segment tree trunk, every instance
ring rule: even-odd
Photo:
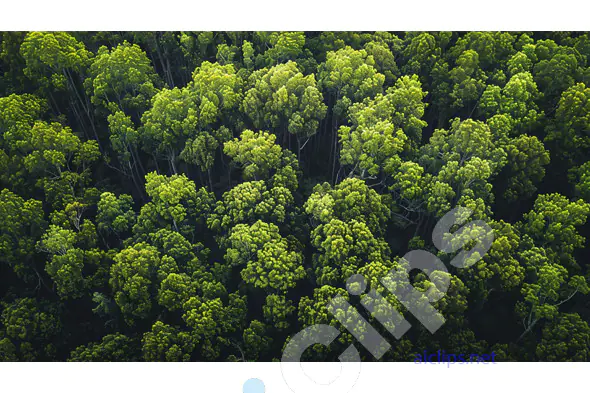
[[[157,157],[153,153],[151,154],[154,161],[155,167],[156,167],[156,171],[159,175],[161,173],[158,162]]]
[[[177,174],[177,169],[175,164],[176,156],[175,152],[171,152],[169,155],[169,158],[168,158],[170,166],[172,170],[172,174],[175,175]]]

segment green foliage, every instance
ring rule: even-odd
[[[142,340],[142,348],[144,360],[149,361],[169,361],[173,362],[184,361],[189,361],[195,346],[195,341],[191,334],[187,332],[181,331],[174,327],[163,323],[157,320],[152,327],[151,331],[145,333]]]
[[[526,132],[531,130],[538,126],[543,114],[539,109],[536,102],[542,95],[538,90],[536,85],[530,72],[521,72],[513,75],[503,88],[493,85],[488,85],[482,95],[480,104],[478,108],[484,117],[489,118],[496,114],[503,114],[509,116],[511,127],[510,134],[515,134],[518,132]]]
[[[197,129],[199,120],[198,106],[195,95],[187,88],[181,89],[177,88],[171,89],[164,88],[153,97],[150,109],[142,115],[142,133],[143,146],[146,151],[163,155],[170,161],[172,171],[176,175],[176,170],[174,164],[179,153],[179,147],[183,146],[187,139],[193,135]]]
[[[273,129],[280,133],[287,131],[300,137],[310,137],[316,133],[320,122],[326,114],[326,107],[321,93],[316,86],[316,80],[313,74],[305,76],[299,71],[296,64],[290,61],[285,64],[281,64],[268,69],[256,70],[249,78],[248,83],[251,87],[245,94],[242,109],[252,121],[255,127],[262,129]]]
[[[440,129],[435,130],[430,142],[421,149],[420,163],[429,172],[426,196],[426,207],[428,211],[439,217],[457,204],[469,207],[478,212],[482,216],[490,215],[485,206],[493,201],[492,185],[490,181],[506,163],[506,153],[500,145],[488,125],[480,121],[455,119],[452,123],[450,130]]]
[[[541,342],[537,345],[536,356],[543,361],[587,361],[590,355],[588,349],[588,344],[590,340],[590,328],[587,323],[579,315],[575,314],[561,314],[554,322],[543,329],[543,334]]]
[[[142,207],[136,223],[132,230],[138,235],[144,236],[150,233],[158,226],[162,226],[168,229],[179,232],[191,240],[195,232],[194,222],[205,221],[214,199],[211,193],[202,188],[197,191],[195,183],[188,179],[185,174],[168,176],[161,175],[151,172],[146,175],[146,192],[152,201]]]
[[[562,93],[558,104],[553,122],[548,125],[546,140],[550,146],[554,146],[554,153],[557,157],[567,160],[572,163],[581,164],[586,158],[584,153],[590,145],[590,138],[587,132],[587,125],[590,120],[590,90],[584,83],[578,83]]]
[[[272,339],[267,336],[265,326],[263,323],[257,320],[253,320],[247,329],[245,329],[243,334],[244,350],[248,360],[257,360],[259,356],[267,351],[272,343]]]
[[[33,259],[35,251],[35,243],[39,240],[46,225],[41,202],[33,199],[25,200],[7,189],[3,189],[0,193],[0,251],[2,255],[2,262],[7,263],[15,272],[20,277],[28,281],[31,279],[34,272],[34,266]]]
[[[101,194],[98,204],[98,212],[97,216],[98,230],[108,232],[112,232],[116,234],[123,233],[129,231],[135,222],[136,218],[136,214],[133,210],[133,198],[129,195],[123,194],[118,197],[110,192],[105,192]]]
[[[67,361],[82,362],[104,361],[113,362],[132,361],[136,360],[135,350],[135,341],[122,334],[118,333],[104,336],[100,342],[81,346],[75,349],[70,355]]]
[[[575,189],[577,194],[582,197],[585,201],[590,202],[590,160],[579,167],[572,168],[570,171],[570,178],[574,183]]]
[[[93,54],[86,49],[85,45],[69,33],[61,32],[29,32],[24,40],[20,50],[26,64],[24,72],[27,77],[32,79],[42,87],[48,89],[64,90],[75,87],[67,85],[74,82],[70,73],[82,74],[92,61]]]
[[[121,251],[114,257],[114,263],[111,268],[109,283],[113,291],[115,300],[128,324],[133,325],[136,319],[142,319],[148,317],[152,311],[152,299],[160,283],[171,273],[175,273],[178,269],[175,260],[166,255],[161,256],[156,248],[145,243],[138,243]]]
[[[306,213],[310,215],[316,223],[327,223],[333,219],[337,219],[347,221],[355,220],[364,222],[372,232],[379,234],[384,233],[386,225],[390,216],[390,210],[388,204],[388,199],[386,195],[381,195],[371,188],[362,180],[353,178],[351,179],[346,179],[332,189],[328,184],[317,185],[304,206]]]
[[[61,325],[56,305],[43,301],[39,302],[33,298],[26,297],[17,299],[9,303],[3,303],[0,319],[2,323],[1,333],[4,337],[2,341],[3,355],[9,357],[1,360],[16,360],[31,361],[48,359],[53,356],[54,348],[52,344],[53,339],[60,333]],[[8,349],[8,353],[3,352]]]
[[[242,82],[240,77],[236,75],[233,65],[220,65],[216,63],[203,62],[193,73],[193,80],[188,87],[192,94],[197,95],[199,102],[199,124],[202,129],[213,124],[220,118],[223,119],[233,118],[232,113],[238,106],[242,98]]]
[[[306,38],[304,32],[274,32],[270,33],[256,33],[257,38],[271,47],[265,52],[264,55],[270,65],[283,62],[287,60],[293,60],[299,57],[302,53]]]
[[[590,38],[585,32],[166,32],[2,32],[0,40],[0,361],[270,361],[280,359],[287,341],[306,328],[327,323],[341,332],[330,346],[314,345],[303,354],[304,361],[334,361],[352,344],[369,333],[357,312],[385,338],[401,321],[388,320],[392,307],[413,325],[380,360],[412,361],[419,352],[495,353],[498,361],[587,361],[590,332],[588,325],[589,268],[590,152]],[[454,251],[444,252],[434,230],[441,218],[458,206],[470,209],[442,237]],[[446,267],[445,271],[420,270],[406,253],[413,250],[431,251]],[[425,311],[432,306],[439,312],[428,317],[445,325],[433,334],[415,318],[417,310]],[[367,287],[358,293],[347,292],[347,280],[356,273],[366,278]],[[478,219],[486,223],[494,234],[489,250],[476,249],[487,232]],[[451,262],[461,251],[474,251],[460,268]],[[399,291],[414,290],[411,302],[403,305]],[[374,360],[363,348],[361,360]]]
[[[253,223],[258,220],[263,220],[270,223],[281,224],[283,223],[294,214],[293,209],[294,198],[289,189],[282,187],[275,187],[270,189],[265,185],[264,181],[243,182],[223,195],[223,199],[217,202],[215,207],[207,222],[208,226],[215,231],[220,232],[226,232],[237,224],[244,223],[244,224]]]
[[[132,159],[132,155],[139,143],[139,135],[130,117],[125,115],[123,111],[116,111],[115,113],[108,116],[109,129],[111,145],[113,149],[122,160],[130,164]]]
[[[268,179],[271,171],[279,166],[282,154],[282,150],[280,146],[275,144],[276,136],[263,131],[255,132],[249,130],[245,130],[241,133],[239,141],[237,138],[231,141],[226,142],[224,146],[224,152],[243,167],[243,176],[245,180],[249,180]]]
[[[512,200],[533,196],[537,189],[536,185],[542,181],[545,174],[545,168],[550,162],[550,157],[549,153],[541,142],[535,136],[521,135],[512,140],[505,148],[507,155],[507,169],[508,185],[505,194],[506,199]]]
[[[146,110],[152,97],[155,95],[160,82],[146,54],[138,45],[129,43],[125,41],[111,50],[105,46],[100,47],[88,71],[88,77],[84,83],[87,91],[94,105],[105,109],[112,113],[122,111],[128,115],[139,115]]]
[[[584,246],[585,238],[579,234],[577,227],[582,226],[590,213],[590,205],[581,200],[574,202],[569,201],[566,197],[557,193],[539,195],[532,210],[524,215],[523,228],[525,233],[529,235],[538,245],[547,249],[549,257],[556,261],[562,261],[567,264],[575,264],[573,254],[575,249]]]
[[[311,235],[311,242],[317,251],[314,255],[314,262],[316,281],[321,285],[333,285],[345,281],[360,268],[363,264],[386,261],[389,256],[389,248],[386,242],[374,236],[365,223],[354,219],[348,222],[337,219],[333,219],[328,222],[320,225],[314,229]]]
[[[17,137],[22,132],[26,132],[26,129],[31,127],[35,122],[47,110],[45,101],[34,95],[26,94],[20,95],[12,94],[9,96],[0,98],[0,128],[2,131],[2,140],[10,143],[11,139]]]
[[[241,276],[245,283],[257,288],[266,289],[273,291],[286,291],[290,288],[295,287],[297,281],[303,278],[305,273],[302,263],[302,255],[291,247],[286,240],[279,233],[279,228],[272,224],[267,224],[260,220],[249,226],[242,223],[234,226],[227,240],[228,244],[225,259],[232,266],[245,266],[241,271]]]
[[[364,50],[354,50],[350,45],[336,51],[327,51],[325,63],[320,64],[318,71],[318,78],[320,88],[335,98],[334,108],[333,111],[339,117],[343,117],[349,105],[354,102],[359,102],[366,98],[370,98],[381,92],[386,77],[375,70],[375,59]]]

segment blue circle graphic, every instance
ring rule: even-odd
[[[265,386],[263,382],[259,379],[255,378],[251,378],[246,381],[243,386],[243,393],[265,393]]]

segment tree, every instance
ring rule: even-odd
[[[24,297],[15,299],[11,302],[2,304],[2,313],[0,317],[3,327],[0,334],[4,337],[2,341],[2,347],[10,347],[13,356],[12,360],[18,359],[25,361],[45,360],[53,356],[56,349],[52,342],[61,331],[61,323],[56,305],[45,301],[38,302],[35,298]]]
[[[466,108],[468,113],[472,113],[475,104],[480,97],[484,89],[487,78],[484,72],[480,69],[479,62],[479,53],[473,50],[466,50],[457,58],[455,67],[450,70],[448,74],[452,84],[452,89],[449,95],[452,107],[456,109]]]
[[[218,147],[231,139],[231,131],[223,126],[218,129],[210,132],[204,132],[198,133],[196,137],[188,139],[183,150],[180,154],[181,159],[188,163],[198,165],[202,172],[207,172],[208,175],[209,185],[212,191],[214,186],[211,175],[211,171],[215,162],[215,157]]]
[[[385,76],[385,85],[391,85],[399,75],[399,70],[397,66],[395,57],[387,42],[371,41],[366,43],[364,47],[368,55],[371,55],[375,61],[375,67],[377,71]]]
[[[576,76],[581,58],[575,49],[557,46],[554,42],[547,40],[536,47],[535,52],[539,61],[533,66],[533,73],[538,86],[547,98],[555,100],[559,97],[560,93],[574,85],[576,80]]]
[[[137,359],[134,340],[120,333],[105,335],[100,342],[94,342],[80,346],[70,353],[68,361],[81,362],[106,361],[114,362],[133,361]]]
[[[341,296],[333,308],[336,309],[344,302],[350,299],[345,289],[334,287],[327,285],[321,285],[314,289],[312,296],[301,297],[298,308],[298,319],[302,327],[311,327],[317,324],[324,324],[336,327],[341,332],[330,346],[314,345],[305,352],[302,360],[309,359],[335,360],[343,352],[353,340],[351,333],[342,327],[334,316],[329,311],[328,304],[337,296]],[[339,317],[345,319],[349,315]]]
[[[419,75],[423,78],[421,82],[425,82],[426,77],[441,55],[442,49],[437,45],[437,41],[434,35],[426,32],[416,33],[406,35],[405,44],[402,53],[402,64],[401,68],[402,74],[414,74]]]
[[[265,354],[269,350],[273,340],[267,336],[265,324],[257,320],[252,320],[248,328],[244,330],[243,334],[244,352],[248,360],[258,360],[260,356]]]
[[[183,361],[189,361],[194,350],[195,346],[195,338],[189,333],[164,323],[160,321],[156,321],[152,327],[151,331],[145,333],[142,340],[142,348],[144,361],[170,361],[174,362]]]
[[[292,301],[286,298],[284,294],[268,294],[263,308],[263,314],[268,323],[275,327],[276,329],[283,330],[289,328],[290,324],[288,321],[296,309]]]
[[[30,78],[34,79],[44,87],[49,89],[49,86],[59,89],[71,88],[75,87],[75,81],[72,73],[82,73],[91,61],[92,55],[89,51],[87,51],[84,44],[78,41],[70,34],[63,32],[48,33],[38,32],[32,32],[27,34],[21,47],[21,53],[26,63],[25,74]]]
[[[247,180],[269,179],[271,169],[278,167],[282,156],[282,150],[280,146],[275,143],[276,136],[263,131],[255,132],[248,130],[244,130],[241,134],[239,139],[235,139],[224,144],[224,152],[243,167],[243,177]]]
[[[206,299],[195,297],[191,297],[183,306],[184,313],[182,318],[190,329],[192,334],[196,335],[201,344],[200,352],[203,357],[208,359],[219,357],[222,348],[230,346],[229,336],[236,331],[242,330],[245,326],[246,304],[246,300],[245,296],[241,296],[236,293],[229,294],[228,301],[224,301],[220,298]]]
[[[377,193],[374,189],[369,188],[365,182],[359,179],[350,178],[344,180],[333,188],[326,184],[316,186],[304,206],[306,213],[310,215],[315,225],[326,223],[335,218],[347,222],[354,220],[365,223],[372,232],[380,235],[385,232],[387,223],[391,215],[388,196]]]
[[[297,281],[304,278],[304,270],[302,264],[303,259],[301,254],[294,251],[289,251],[289,247],[286,241],[280,240],[267,243],[260,249],[256,253],[256,260],[252,261],[241,271],[241,275],[245,283],[253,285],[255,287],[263,289],[267,288],[278,291],[284,291],[295,286]],[[235,231],[230,238],[231,243]]]
[[[118,159],[121,172],[125,175],[131,178],[139,192],[142,193],[140,184],[140,180],[142,176],[143,168],[139,157],[138,148],[140,141],[140,136],[131,118],[127,116],[121,111],[117,111],[113,114],[109,115],[107,119],[109,124],[110,140],[112,148],[116,154]]]
[[[199,98],[199,122],[200,128],[205,128],[213,126],[220,119],[228,120],[233,123],[236,120],[234,114],[237,110],[240,102],[243,98],[242,91],[242,80],[236,73],[233,65],[222,65],[205,61],[193,71],[193,81],[188,86],[189,90]]]
[[[58,123],[48,123],[37,121],[26,133],[14,141],[15,149],[18,145],[19,152],[23,157],[23,164],[31,180],[38,180],[35,185],[45,191],[46,199],[57,209],[62,208],[68,203],[80,197],[88,185],[93,165],[100,157],[97,141],[91,140],[82,142],[78,136],[73,133],[71,129]]]
[[[272,129],[283,138],[283,145],[285,145],[289,133],[297,136],[299,152],[307,140],[316,133],[320,121],[326,116],[326,106],[323,102],[323,97],[316,84],[315,76],[313,74],[305,76],[299,71],[296,64],[292,61],[269,68],[254,72],[249,78],[248,83],[251,87],[246,93],[242,105],[242,110],[251,120],[255,127],[262,129]]]
[[[340,145],[340,164],[352,167],[349,177],[358,172],[361,178],[374,178],[382,172],[392,173],[399,164],[401,160],[399,156],[408,145],[408,138],[402,129],[396,127],[390,122],[385,119],[370,119],[370,114],[376,112],[374,107],[361,108],[355,104],[350,109],[354,127],[343,126],[338,130]]]
[[[207,255],[208,251],[201,243],[192,243],[188,240],[180,233],[166,228],[163,228],[148,234],[149,243],[156,247],[163,254],[171,256],[175,261],[183,266],[192,264],[194,260]]]
[[[261,221],[257,221],[250,226],[243,224],[236,225],[231,231],[227,241],[227,250],[224,258],[231,266],[241,266],[241,276],[245,283],[257,288],[266,289],[277,292],[285,292],[290,288],[295,287],[297,281],[305,277],[302,255],[290,245],[279,233],[279,228],[272,224],[268,224]]]
[[[535,354],[540,360],[549,361],[587,361],[589,356],[588,349],[588,345],[590,338],[590,329],[587,323],[578,314],[574,313],[569,314],[563,313],[550,324],[543,329],[541,342],[537,346]]]
[[[169,87],[175,87],[175,81],[185,85],[190,77],[190,72],[194,69],[194,65],[187,61],[182,50],[181,35],[177,32],[160,32],[153,31],[149,32],[133,32],[133,42],[146,49],[149,58],[152,59],[154,66],[160,74],[163,74],[163,78]]]
[[[59,109],[52,90],[60,91],[67,90],[75,104],[72,108],[81,126],[86,130],[86,120],[91,126],[95,139],[99,142],[99,136],[94,125],[94,118],[90,101],[84,93],[82,86],[85,73],[92,60],[93,54],[87,50],[84,44],[68,33],[62,32],[30,32],[26,36],[21,46],[20,52],[26,62],[26,67],[23,71],[27,77],[36,81],[48,95],[55,111]],[[81,109],[86,117],[84,121],[80,112]]]
[[[2,33],[0,37],[1,44],[0,53],[0,59],[3,71],[0,77],[0,82],[2,89],[6,94],[5,95],[16,93],[29,84],[24,74],[25,62],[23,58],[20,54],[20,47],[27,33],[25,32],[11,32],[7,31]]]
[[[232,163],[242,167],[242,177],[246,180],[256,180],[260,179],[267,180],[269,184],[275,187],[285,187],[294,192],[298,186],[299,163],[296,157],[287,149],[282,149],[279,145],[275,144],[276,136],[264,131],[255,132],[248,130],[244,130],[241,135],[240,139],[236,138],[224,144],[224,152],[232,158]]]
[[[525,330],[519,338],[519,340],[529,333],[538,322],[543,319],[552,320],[556,318],[559,312],[559,306],[573,298],[577,293],[586,294],[590,292],[587,281],[584,277],[577,275],[569,275],[565,267],[556,263],[548,262],[547,258],[536,258],[531,260],[533,263],[538,261],[545,262],[538,265],[530,264],[527,266],[528,270],[534,273],[536,280],[532,283],[525,282],[522,287],[521,291],[524,301],[517,302],[516,309],[517,314],[522,320],[522,324]],[[542,248],[539,252],[543,255]]]
[[[273,32],[269,33],[263,32],[259,32],[255,34],[259,40],[266,45],[269,49],[265,51],[263,57],[265,58],[267,65],[273,65],[290,60],[295,60],[302,54],[306,39],[304,32]]]
[[[545,168],[550,162],[550,156],[543,143],[533,136],[521,135],[513,139],[504,149],[507,154],[507,164],[504,170],[504,174],[508,180],[504,195],[507,200],[516,200],[522,198],[531,197],[537,190],[537,185],[543,180],[545,173]]]
[[[161,82],[154,70],[150,61],[143,50],[137,45],[125,41],[110,50],[104,45],[99,48],[96,56],[88,70],[88,77],[85,81],[84,85],[94,105],[105,110],[109,113],[115,113],[120,110],[128,116],[132,116],[138,120],[141,115],[148,107],[151,99],[156,93]]]
[[[34,261],[35,253],[35,244],[40,238],[47,224],[45,220],[41,201],[33,199],[26,200],[16,195],[7,189],[1,189],[0,194],[0,251],[2,255],[2,261],[10,266],[18,276],[27,281],[37,278],[40,286],[42,280],[38,272]]]
[[[364,50],[356,50],[349,46],[347,46],[336,51],[329,51],[326,55],[326,60],[318,66],[318,79],[320,88],[330,100],[332,124],[332,141],[330,147],[332,162],[332,178],[336,177],[337,135],[338,123],[345,119],[349,106],[355,102],[360,102],[364,99],[372,97],[382,92],[385,76],[377,72],[374,66],[375,59]]]
[[[192,241],[196,230],[194,223],[205,223],[214,200],[213,195],[203,188],[197,190],[195,184],[183,174],[169,176],[161,175],[151,172],[146,175],[146,191],[151,201],[142,207],[136,223],[133,228],[133,232],[139,237],[145,236],[158,227],[162,227],[179,232]]]
[[[177,88],[170,89],[164,88],[153,97],[151,108],[142,115],[142,140],[144,150],[154,155],[162,155],[169,163],[172,174],[177,174],[176,161],[178,156],[187,140],[194,135],[198,127],[199,115],[197,111],[198,105],[196,97],[186,88],[181,89]]]
[[[511,123],[511,128],[510,133],[514,135],[532,130],[539,125],[539,123],[543,116],[543,112],[539,110],[536,101],[540,99],[542,95],[538,90],[532,75],[528,72],[522,72],[513,75],[503,88],[493,85],[488,85],[483,94],[478,109],[483,116],[489,118],[496,114],[505,114],[509,116]]]
[[[528,234],[533,239],[537,245],[546,249],[550,260],[567,266],[575,266],[574,250],[583,246],[585,239],[576,229],[584,224],[590,212],[590,206],[582,200],[571,202],[564,196],[557,193],[539,195],[535,201],[533,209],[524,215],[522,225],[524,233]]]
[[[114,263],[111,267],[109,283],[113,291],[115,300],[128,324],[132,326],[138,320],[147,318],[152,312],[152,299],[162,281],[171,273],[175,273],[178,269],[175,260],[166,255],[160,255],[156,248],[145,243],[138,243],[119,252],[114,258]]]
[[[181,273],[170,273],[161,283],[158,294],[158,303],[169,310],[174,311],[181,308],[184,303],[191,297],[195,295],[196,291],[195,284],[187,274]]]
[[[35,121],[39,119],[47,110],[47,103],[42,99],[34,95],[28,94],[17,95],[16,93],[9,96],[0,98],[0,107],[1,111],[0,120],[0,128],[3,132],[2,135],[3,147],[7,147],[4,143],[10,143],[14,137],[20,140],[20,135],[33,125]]]
[[[342,116],[346,108],[342,106],[346,100],[350,103],[355,102],[359,102],[368,97],[372,97],[382,92],[382,87],[386,77],[375,70],[375,58],[364,50],[354,50],[352,47],[348,46],[336,51],[331,51],[327,53],[325,63],[320,64],[318,68],[320,87],[335,98],[335,105],[339,108],[340,112],[336,112],[338,116]]]
[[[533,65],[532,59],[527,56],[524,52],[520,51],[510,57],[507,62],[507,68],[508,76],[512,76],[517,74],[526,72],[529,73],[532,71]]]
[[[338,219],[333,219],[328,222],[320,225],[314,229],[311,235],[311,243],[317,251],[314,255],[313,260],[316,280],[319,285],[337,285],[347,280],[351,275],[356,273],[361,266],[366,263],[380,262],[389,258],[389,248],[386,242],[374,236],[363,221],[352,220],[347,223]]]
[[[469,289],[471,289],[471,293],[483,300],[487,299],[490,294],[494,291],[509,291],[519,287],[524,280],[526,271],[522,264],[518,254],[520,245],[520,232],[512,225],[501,220],[490,222],[494,237],[491,247],[483,257],[483,258],[471,266],[467,269],[460,269],[458,275]]]
[[[266,185],[264,181],[254,181],[241,183],[224,194],[223,199],[217,202],[212,213],[208,218],[207,225],[213,230],[219,233],[226,233],[237,224],[252,224],[259,220],[279,225],[288,223],[288,218],[293,218],[296,213],[294,205],[294,197],[289,189],[282,187],[276,187],[269,189]]]
[[[173,174],[177,174],[176,161],[186,143],[189,150],[182,155],[187,162],[193,162],[195,158],[190,149],[194,147],[195,142],[201,144],[204,138],[215,139],[216,143],[209,142],[211,154],[215,152],[218,145],[229,138],[226,132],[220,127],[217,132],[212,132],[215,125],[219,119],[233,120],[232,114],[241,98],[241,81],[231,65],[222,66],[205,62],[193,72],[193,81],[187,86],[183,88],[163,89],[153,97],[150,109],[143,114],[142,119],[144,133],[143,138],[143,146],[145,150],[155,156],[162,155],[168,160]],[[211,165],[201,165],[208,169]]]
[[[130,231],[136,220],[136,214],[133,210],[133,200],[131,196],[123,194],[117,197],[116,195],[110,192],[105,192],[101,194],[98,204],[98,212],[97,216],[98,230],[104,231],[108,233],[110,232],[118,235]]]
[[[578,167],[575,167],[570,170],[570,181],[574,183],[575,190],[578,195],[586,201],[590,203],[590,161]]]
[[[57,286],[57,292],[60,297],[64,299],[73,298],[79,298],[83,295],[87,285],[86,281],[82,273],[84,266],[84,251],[77,248],[70,248],[62,254],[53,255],[50,261],[46,266],[46,270],[49,276],[53,279]]]
[[[585,131],[588,125],[590,109],[590,90],[584,83],[579,83],[569,88],[561,94],[553,122],[549,124],[546,130],[546,135],[545,142],[554,147],[552,150],[556,157],[567,162],[577,164],[582,164],[584,159],[584,152],[590,144],[590,139]]]
[[[439,129],[435,130],[428,144],[422,147],[420,152],[421,156],[419,162],[432,177],[428,179],[426,198],[426,206],[428,211],[436,216],[440,217],[457,204],[477,209],[478,214],[485,217],[489,215],[489,205],[494,199],[490,182],[491,178],[496,175],[506,163],[506,153],[494,136],[489,126],[482,122],[469,119],[462,121],[456,118],[451,125],[450,130]]]
[[[456,43],[451,50],[451,57],[457,58],[462,53],[466,50],[472,50],[478,53],[481,59],[483,69],[487,70],[498,65],[502,65],[511,55],[515,53],[514,44],[516,40],[516,35],[508,32],[470,32],[457,39]]]

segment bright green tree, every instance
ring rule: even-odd
[[[249,77],[248,84],[252,87],[246,91],[242,106],[242,110],[251,120],[255,127],[262,129],[271,129],[281,136],[284,144],[290,133],[296,135],[299,151],[306,141],[317,132],[320,122],[326,115],[326,106],[323,102],[323,96],[316,84],[316,80],[313,74],[305,76],[301,73],[294,62],[289,62],[267,69],[256,71]]]
[[[156,93],[158,88],[161,83],[146,53],[137,45],[126,41],[109,50],[106,46],[100,47],[88,71],[88,77],[84,83],[87,92],[95,106],[105,109],[110,113],[122,112],[137,119],[148,107],[151,99]]]
[[[135,321],[147,318],[153,311],[153,299],[161,282],[171,273],[176,272],[178,268],[176,262],[170,257],[159,253],[156,248],[144,243],[138,243],[133,246],[126,248],[118,253],[114,258],[114,263],[111,267],[109,283],[113,291],[115,300],[128,324],[133,325]]]

